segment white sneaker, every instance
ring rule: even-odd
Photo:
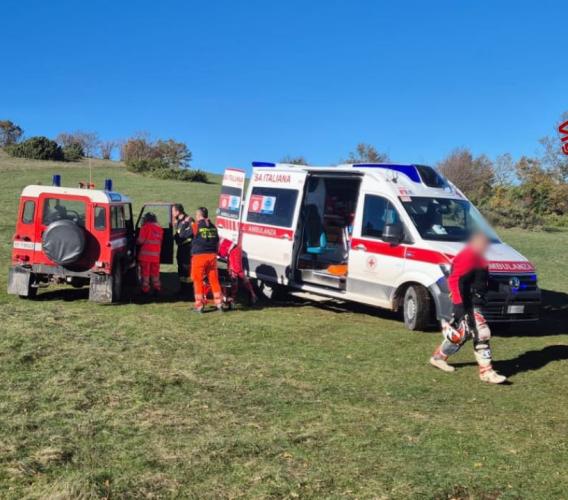
[[[431,357],[429,361],[431,365],[445,372],[450,373],[455,371],[455,367],[452,366],[448,364],[446,360],[440,358],[432,357]]]
[[[505,376],[498,374],[495,370],[491,369],[479,374],[480,375],[480,380],[488,383],[495,384],[499,384],[504,383],[507,379]]]

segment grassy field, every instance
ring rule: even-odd
[[[480,384],[469,345],[455,359],[459,371],[447,376],[426,364],[440,334],[408,331],[395,316],[365,308],[293,302],[227,314],[191,315],[190,304],[167,297],[157,303],[96,306],[86,302],[86,291],[70,289],[43,290],[35,302],[6,295],[6,272],[0,276],[0,498],[195,498],[276,497],[299,498],[532,498],[568,498],[568,269],[566,256],[568,233],[505,231],[500,234],[537,264],[547,303],[543,323],[532,328],[499,332],[493,342],[497,368],[510,377],[511,385],[497,387]],[[66,165],[13,160],[0,155],[0,264],[7,271],[19,192],[24,185],[37,182],[49,183],[53,172],[61,173],[66,186],[88,178],[87,164]],[[112,176],[116,189],[132,196],[137,206],[148,200],[176,200],[190,207],[216,204],[219,184],[183,184],[134,176],[115,164],[95,162],[94,179],[100,187],[103,178]],[[172,278],[172,269],[166,269],[166,281]]]

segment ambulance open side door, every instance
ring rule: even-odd
[[[216,225],[218,229],[219,235],[222,239],[227,239],[235,243],[239,243],[240,233],[240,224],[245,182],[245,171],[239,169],[227,168],[224,173],[217,211]]]
[[[300,241],[301,237],[297,230],[307,173],[300,171],[274,169],[254,170],[242,216],[241,235],[245,265],[250,276],[271,283],[287,284],[290,280],[292,272],[292,261],[295,244]]]

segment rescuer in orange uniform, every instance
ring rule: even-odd
[[[156,294],[160,292],[161,287],[160,280],[160,259],[161,245],[163,237],[163,230],[157,223],[157,219],[155,214],[148,212],[144,217],[137,241],[137,243],[140,247],[138,253],[138,262],[140,267],[141,279],[141,290],[144,294],[148,294],[152,288]]]
[[[191,269],[194,286],[195,304],[195,311],[199,313],[203,313],[204,303],[206,298],[204,295],[204,280],[207,279],[213,293],[214,303],[218,311],[223,312],[222,303],[222,295],[217,266],[217,254],[219,242],[218,230],[208,217],[208,210],[204,207],[200,207],[196,212],[195,222],[193,226],[194,230],[194,238],[191,246],[192,262]]]

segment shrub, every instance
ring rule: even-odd
[[[63,153],[65,161],[78,161],[84,157],[84,151],[82,146],[78,143],[72,143],[63,147]]]
[[[137,173],[148,173],[155,172],[168,168],[160,159],[155,158],[153,159],[137,159],[126,162],[127,170]]]
[[[206,173],[200,170],[195,170],[169,167],[162,159],[141,159],[139,160],[134,160],[127,163],[127,169],[132,172],[149,175],[158,179],[171,180],[177,180],[187,182],[197,182],[208,183],[208,178]]]
[[[35,137],[32,137],[18,144],[13,144],[7,147],[6,150],[11,156],[31,159],[44,160],[63,160],[64,158],[62,149],[56,142],[42,136]]]

